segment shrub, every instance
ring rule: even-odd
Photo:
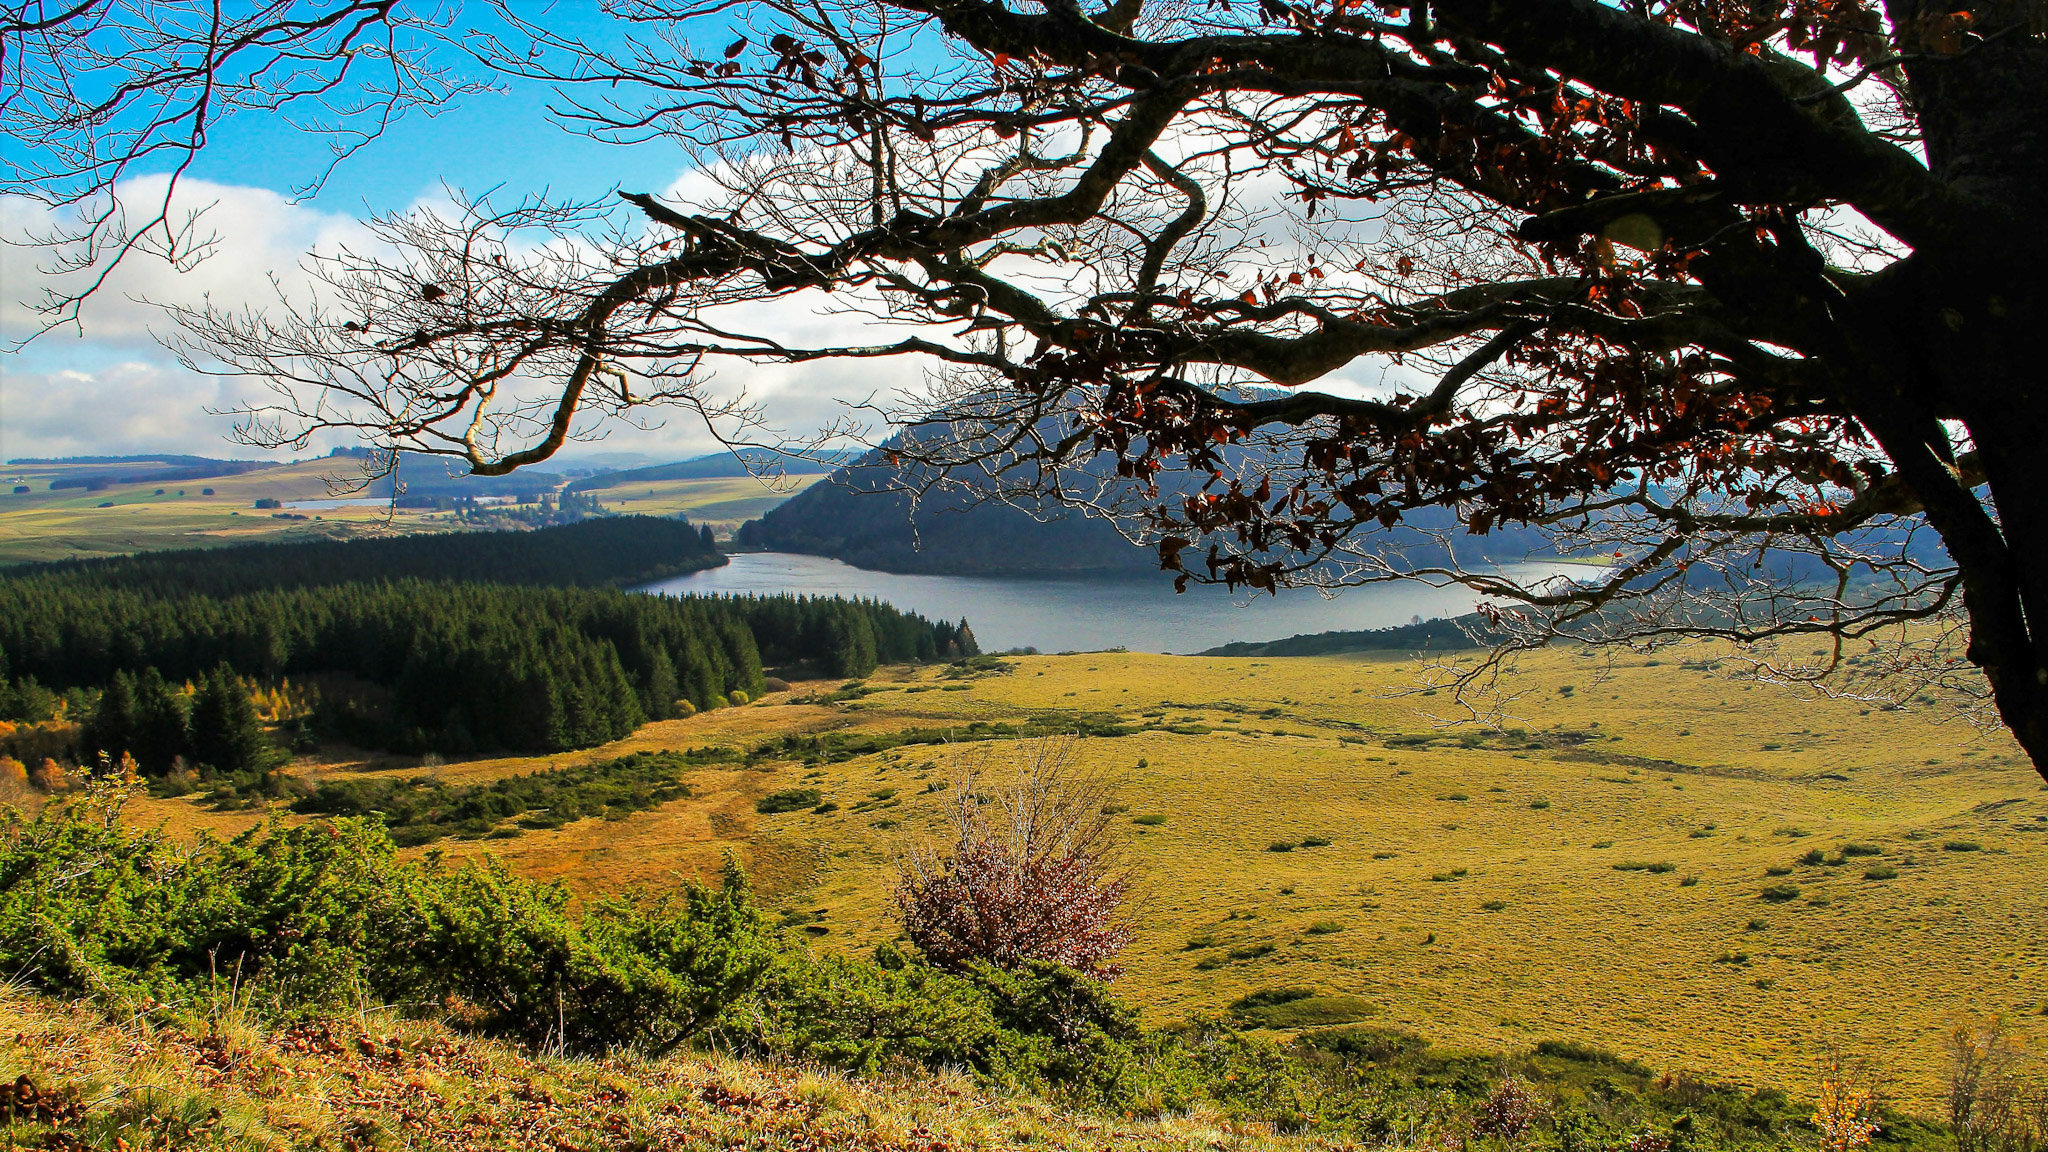
[[[1326,935],[1338,933],[1344,931],[1346,927],[1344,923],[1334,920],[1323,920],[1310,925],[1304,930],[1311,935]]]
[[[1377,1005],[1361,997],[1350,995],[1323,995],[1312,987],[1281,987],[1258,990],[1230,1004],[1232,1015],[1246,1024],[1270,1028],[1296,1028],[1346,1023],[1376,1013],[1379,1009]]]
[[[1982,847],[1980,843],[1973,841],[1954,840],[1944,842],[1943,849],[1950,852],[1971,852],[1980,851]]]
[[[744,690],[734,689],[727,694],[726,699],[731,706],[742,706],[750,703],[750,697]]]
[[[1878,864],[1866,869],[1862,876],[1867,880],[1878,881],[1896,879],[1899,874],[1896,868],[1890,865]]]
[[[789,812],[819,806],[822,796],[821,790],[814,787],[800,787],[780,790],[762,797],[755,806],[758,813],[773,814]]]
[[[1863,843],[1849,843],[1841,846],[1839,850],[1841,857],[1854,857],[1877,856],[1883,854],[1883,849],[1879,845]]]
[[[1802,889],[1796,884],[1786,882],[1766,886],[1759,894],[1760,898],[1767,901],[1782,903],[1795,899],[1801,895]]]
[[[1300,1038],[1303,1044],[1313,1049],[1370,1064],[1390,1063],[1419,1055],[1429,1047],[1429,1041],[1418,1035],[1398,1029],[1358,1025],[1308,1033]]]
[[[255,829],[229,842],[205,836],[189,848],[121,826],[116,816],[134,785],[100,784],[77,803],[54,805],[31,821],[12,814],[0,843],[0,963],[46,992],[177,1002],[232,973],[262,1010],[282,1017],[335,1008],[360,995],[418,1010],[460,1000],[474,1027],[587,1052],[623,1045],[661,1053],[692,1035],[753,985],[771,955],[744,876],[729,862],[717,889],[690,884],[674,897],[619,896],[572,915],[566,888],[514,878],[494,857],[458,870],[399,861],[393,840],[375,824],[352,819]]]
[[[1809,850],[1798,858],[1797,863],[1809,866],[1818,866],[1826,863],[1826,856],[1822,850],[1817,848]]]
[[[1162,825],[1168,820],[1164,814],[1143,814],[1132,819],[1133,824],[1144,826],[1157,826]]]
[[[981,803],[976,772],[963,774],[949,811],[953,841],[942,848],[921,847],[905,855],[894,897],[898,917],[913,945],[936,966],[956,972],[978,963],[1012,971],[1036,961],[1060,965],[1099,978],[1113,978],[1119,971],[1110,962],[1130,941],[1133,931],[1120,914],[1129,881],[1116,870],[1105,808],[1107,784],[1071,770],[1072,744],[1066,741],[1043,741],[1031,746],[1018,776]]]
[[[1148,1081],[1139,1049],[1146,1042],[1133,1011],[1111,998],[1105,985],[1057,965],[1029,961],[1012,972],[977,964],[956,974],[916,961],[884,943],[870,960],[791,949],[778,958],[744,1011],[730,1013],[719,1035],[736,1047],[873,1075],[905,1068],[972,1070],[983,1081],[1065,1098],[1129,1108]]]
[[[1264,943],[1243,946],[1229,950],[1227,954],[1227,959],[1235,961],[1261,958],[1275,951],[1275,945]]]
[[[1628,871],[1642,871],[1657,874],[1669,873],[1675,870],[1676,865],[1669,862],[1626,861],[1612,865],[1615,870]]]
[[[1551,807],[1551,802],[1546,799],[1538,799],[1530,801],[1528,807],[1534,810],[1544,810]]]
[[[1311,836],[1303,839],[1300,843],[1300,847],[1309,848],[1329,846],[1332,842],[1328,837]]]
[[[1269,844],[1266,850],[1270,852],[1290,852],[1294,850],[1296,846],[1295,842],[1287,841],[1276,841]]]
[[[1494,899],[1483,902],[1480,906],[1484,911],[1495,912],[1503,910],[1508,906],[1506,901],[1497,899]]]

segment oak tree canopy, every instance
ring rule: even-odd
[[[2023,0],[1113,0],[618,0],[619,35],[585,41],[510,3],[451,41],[500,78],[555,85],[561,123],[623,145],[684,146],[697,165],[679,196],[628,187],[606,204],[477,198],[456,216],[398,215],[375,222],[385,248],[327,261],[318,294],[257,313],[183,312],[194,363],[277,382],[277,403],[249,412],[244,435],[278,445],[339,425],[386,446],[450,454],[491,475],[543,460],[599,421],[674,402],[744,429],[760,412],[714,387],[718,362],[900,358],[923,366],[926,384],[880,401],[902,434],[889,448],[923,475],[1117,514],[1177,578],[1252,587],[1420,578],[1463,582],[1495,596],[1495,631],[1520,644],[1562,636],[1615,644],[1708,633],[1747,643],[1764,674],[1876,697],[1938,693],[2003,720],[2039,766],[2048,762],[2048,401],[2037,343],[2048,327],[2048,6]],[[1375,534],[1403,523],[1456,534],[1541,527],[1564,553],[1606,560],[1576,583],[1403,556]],[[768,318],[777,300],[867,317],[860,342],[803,344]]]

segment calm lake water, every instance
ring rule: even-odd
[[[930,618],[967,619],[985,652],[1032,646],[1044,652],[1122,647],[1142,652],[1191,653],[1234,641],[1266,641],[1303,633],[1378,628],[1469,612],[1480,598],[1464,589],[1435,589],[1407,583],[1344,591],[1328,599],[1312,590],[1284,590],[1277,596],[1232,594],[1218,587],[1193,587],[1176,596],[1170,580],[1068,580],[902,575],[865,570],[831,559],[797,554],[747,553],[734,555],[726,566],[645,586],[642,591],[675,594],[783,593],[875,598]],[[1518,565],[1509,570],[1544,574],[1585,569],[1546,565]]]

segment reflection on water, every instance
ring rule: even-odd
[[[1378,628],[1469,612],[1480,598],[1463,588],[1437,589],[1407,582],[1345,591],[1328,598],[1312,590],[1283,590],[1278,596],[1233,594],[1217,587],[1194,587],[1176,596],[1169,578],[1130,580],[1082,579],[1019,579],[891,574],[860,569],[832,559],[797,554],[755,553],[733,555],[726,566],[648,585],[643,591],[678,594],[781,593],[876,598],[930,618],[967,619],[985,652],[1032,646],[1045,652],[1123,647],[1134,651],[1190,653],[1237,640],[1265,641],[1302,633]],[[1509,570],[1549,573],[1559,566],[1517,565]]]

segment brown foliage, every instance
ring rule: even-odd
[[[899,917],[912,943],[935,965],[957,969],[976,962],[1014,969],[1029,961],[1049,961],[1107,980],[1120,974],[1112,959],[1131,940],[1131,928],[1119,913],[1130,883],[1115,867],[1106,812],[1108,787],[1101,779],[1074,770],[1072,739],[1032,741],[1016,777],[1001,785],[988,780],[985,757],[960,775],[948,810],[952,841],[942,847],[921,846],[904,854],[895,899]]]

